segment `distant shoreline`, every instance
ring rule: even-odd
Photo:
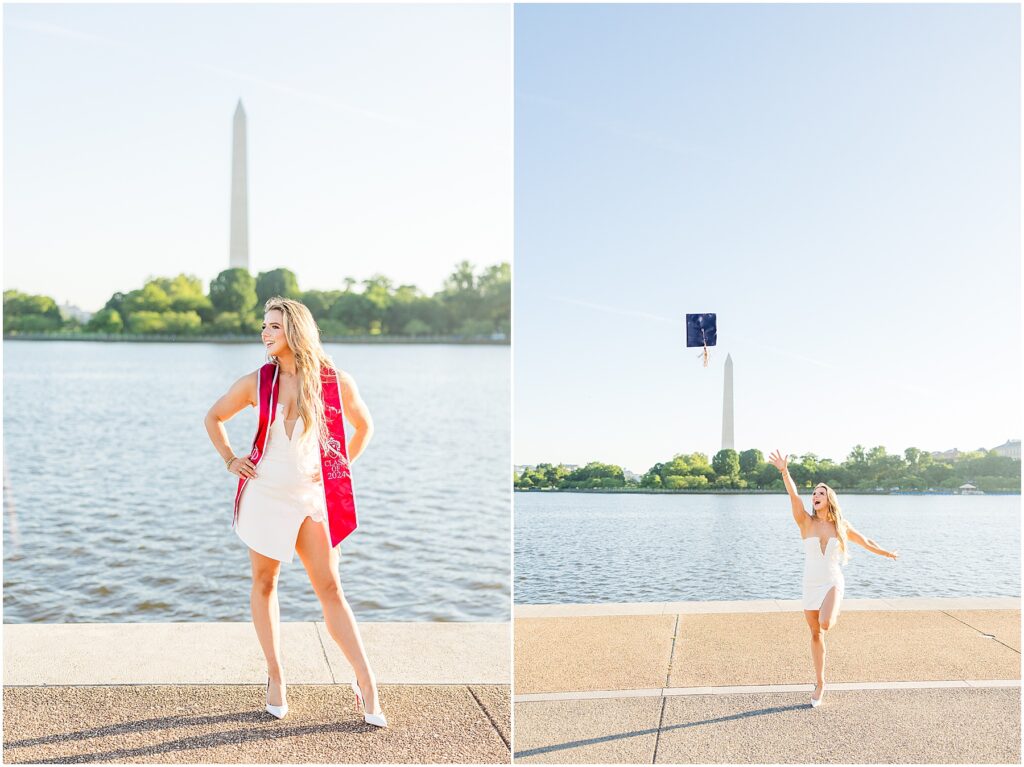
[[[238,336],[198,336],[107,334],[76,333],[72,334],[20,333],[2,336],[4,341],[60,341],[118,343],[201,343],[224,344],[259,344],[259,337],[254,335]],[[322,337],[321,342],[327,344],[405,344],[428,345],[469,345],[510,346],[511,338],[495,339],[484,337],[440,336],[366,336]]]
[[[570,493],[611,494],[641,494],[662,495],[666,494],[701,495],[787,495],[786,490],[758,489],[712,489],[708,488],[690,489],[621,488],[558,489],[552,488],[514,488],[515,493],[551,494]],[[876,495],[955,496],[959,497],[1005,495],[1021,495],[1019,490],[986,491],[982,493],[963,494],[952,491],[888,491],[835,488],[836,492],[848,495]]]

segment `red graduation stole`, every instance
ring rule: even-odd
[[[321,465],[321,477],[325,498],[332,547],[336,546],[358,526],[345,437],[340,388],[335,370],[325,367],[321,371],[324,411],[327,424],[328,444],[333,449],[330,455],[325,453],[324,446],[320,445]],[[269,362],[259,370],[257,383],[259,410],[258,426],[249,458],[257,466],[265,453],[270,427],[275,418],[279,395],[278,365]],[[249,480],[240,476],[234,504],[233,528],[237,520],[242,492]]]

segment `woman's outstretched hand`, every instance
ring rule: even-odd
[[[788,455],[783,456],[777,448],[769,457],[768,461],[782,473],[786,472],[788,465]]]

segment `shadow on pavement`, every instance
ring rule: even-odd
[[[136,748],[122,748],[92,753],[80,753],[32,761],[36,763],[63,763],[110,762],[137,757],[150,757],[171,752],[228,745],[238,746],[258,741],[276,740],[282,738],[339,733],[379,732],[378,728],[359,722],[321,724],[293,727],[249,728],[210,733],[167,741]],[[75,733],[16,741],[6,744],[5,751],[37,745],[140,732],[235,721],[254,724],[274,722],[273,718],[261,712],[245,712],[243,713],[193,717],[167,717],[86,730]],[[5,762],[13,755],[8,754]]]
[[[758,716],[762,716],[800,709],[809,708],[809,704],[795,704],[797,705],[778,706],[750,711],[704,720],[605,736],[519,751],[514,754],[514,758],[522,758],[624,739],[674,730],[716,724]]]
[[[239,712],[207,716],[195,716],[189,717],[179,716],[155,718],[93,728],[76,732],[5,742],[5,749],[31,747],[73,740],[79,740],[152,730],[168,729],[198,725],[208,725],[229,722],[259,722],[265,719],[263,712],[248,710]]]

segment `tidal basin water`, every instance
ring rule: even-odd
[[[804,552],[787,497],[780,495],[669,495],[554,493],[515,493],[515,603],[523,604],[796,599],[800,597]],[[900,559],[892,561],[850,544],[850,560],[844,569],[846,598],[941,596],[1020,596],[1020,496],[870,496],[839,493],[841,506],[852,526],[887,550],[899,549]]]
[[[261,345],[10,342],[4,343],[4,622],[249,621],[249,551],[230,527],[236,482],[210,443],[202,421],[209,407],[236,379],[265,362]],[[441,621],[508,620],[510,586],[510,358],[508,346],[386,345],[327,345],[337,365],[353,375],[375,421],[376,435],[353,469],[360,528],[341,544],[340,574],[345,594],[360,620]],[[321,614],[298,556],[281,570],[280,605],[283,620],[321,620]],[[250,407],[227,423],[235,454],[248,454],[256,424],[256,411]]]

